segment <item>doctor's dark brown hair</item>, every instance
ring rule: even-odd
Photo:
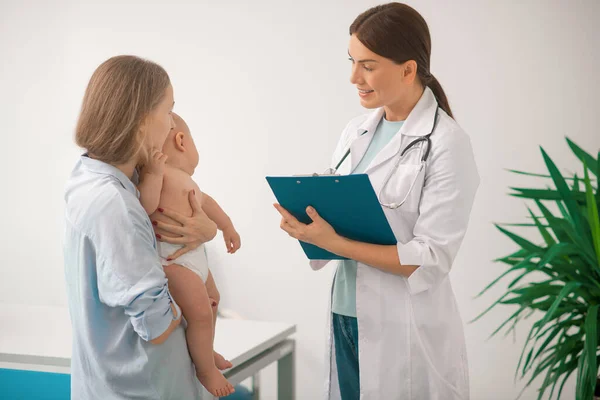
[[[405,4],[399,3],[389,3],[382,5],[376,6],[364,12],[357,17],[350,27],[350,35],[355,34],[362,44],[374,53],[400,64],[413,59],[417,64],[417,75],[423,85],[429,87],[433,92],[441,108],[452,118],[453,115],[443,88],[430,71],[431,43],[430,33],[426,21],[416,10]]]

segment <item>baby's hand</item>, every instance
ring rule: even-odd
[[[164,154],[160,151],[156,149],[152,149],[152,152],[147,164],[144,169],[146,173],[158,175],[164,175],[165,164],[168,156]]]
[[[226,246],[228,254],[234,254],[241,246],[241,240],[239,235],[232,224],[230,227],[223,230],[223,236]]]

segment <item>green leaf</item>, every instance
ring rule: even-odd
[[[534,331],[537,329],[538,323],[535,323],[531,328],[528,334],[528,336],[522,349],[518,364],[515,373],[515,379],[518,375],[519,369],[522,364],[524,355],[526,351],[531,340],[533,340],[534,336]],[[523,372],[524,376],[525,372]],[[525,371],[525,367],[524,370],[522,371]]]
[[[511,169],[507,169],[507,171],[517,174],[525,175],[527,176],[536,177],[551,178],[551,176],[549,175],[533,173],[522,171]],[[574,178],[568,177],[564,177],[565,180],[574,180]]]
[[[526,276],[530,274],[532,272],[529,270],[527,270],[521,274],[516,278],[508,284],[507,288],[510,289],[511,289]]]
[[[561,197],[565,204],[568,210],[577,232],[581,232],[582,230],[581,218],[578,205],[574,198],[573,194],[566,183],[555,164],[542,147],[541,149],[543,157],[557,190],[560,192]]]
[[[555,388],[555,386],[558,382],[561,376],[563,377],[563,381],[560,389],[556,398],[559,399],[562,392],[562,388],[564,384],[568,378],[577,368],[577,360],[578,362],[577,354],[580,350],[576,348],[567,354],[562,357],[558,367],[554,369],[555,376],[555,380],[553,384],[552,390],[549,398],[552,398]],[[567,361],[567,357],[571,357],[569,361]]]
[[[588,376],[586,378],[590,393],[593,393],[595,389],[597,375],[598,371],[597,364],[597,359],[598,341],[597,332],[598,310],[600,306],[596,304],[589,307],[585,323],[585,329],[586,333],[585,338],[585,355],[581,357],[586,359]]]
[[[560,399],[565,383],[569,380],[568,379],[577,368],[577,364],[575,362],[575,368],[571,369],[567,373],[563,378],[563,380],[560,387],[557,395],[557,399]]]
[[[532,211],[528,207],[528,210],[531,216],[534,220],[535,224],[540,232],[544,240],[548,246],[552,246],[552,245],[556,244],[556,242],[546,229],[547,228],[543,227],[538,218],[534,215]]]
[[[516,243],[524,249],[529,251],[533,253],[539,253],[544,250],[540,247],[517,235],[497,225],[496,226],[497,228]]]
[[[573,281],[578,281],[588,287],[600,287],[600,285],[592,274],[592,269],[584,263],[579,263],[575,266],[569,262],[569,256],[578,255],[582,252],[578,247],[570,243],[566,243],[558,243],[548,248],[546,252],[539,261],[538,266],[543,267],[547,265],[551,265],[550,269],[563,275]],[[577,276],[577,268],[585,275],[584,279]]]
[[[511,189],[519,193],[510,193],[510,195],[514,197],[521,198],[536,200],[550,200],[555,201],[563,199],[560,192],[556,190],[548,189],[537,189],[521,188],[511,187]],[[581,193],[575,193],[575,194],[571,192],[571,196],[576,202],[583,203],[585,200],[585,196]]]
[[[552,386],[549,399],[552,399],[553,394],[555,390],[557,384],[559,380],[560,376],[566,372],[568,367],[565,366],[566,357],[564,357],[560,360],[559,367],[554,370],[550,370],[554,372],[554,378],[552,382]]]
[[[508,293],[506,293],[497,300],[490,306],[476,317],[468,323],[472,323],[478,320],[488,313],[491,309],[493,309],[496,305],[502,303],[500,302],[510,294]]]
[[[581,250],[579,255],[585,259],[589,266],[595,266],[597,270],[596,255],[593,246],[590,242],[585,240],[576,232],[571,224],[567,221],[563,219],[557,219],[555,222],[566,234],[570,240],[565,240],[566,243],[570,241],[577,246]],[[588,270],[592,270],[589,267]]]
[[[518,317],[520,313],[526,309],[526,307],[521,307],[515,312],[498,327],[490,336],[490,338],[496,335],[505,325],[513,320],[513,319]]]
[[[529,385],[543,372],[548,369],[552,370],[554,365],[560,364],[560,360],[563,359],[574,352],[577,347],[577,342],[573,340],[565,340],[561,345],[556,347],[557,350],[553,353],[549,355],[539,363],[527,385]],[[545,390],[551,382],[545,381],[543,385],[540,389],[541,393],[539,399]]]
[[[512,267],[503,273],[484,288],[480,293],[475,296],[475,298],[479,298],[502,279],[509,274],[515,271],[532,266],[535,268],[535,264],[530,263],[528,259],[526,259],[516,264]]]
[[[534,227],[538,226],[537,224],[533,223],[498,223],[498,225],[505,227]],[[550,225],[540,225],[546,228],[550,228]]]
[[[556,238],[561,242],[568,241],[568,235],[565,233],[563,228],[557,222],[558,218],[553,215],[539,200],[535,200],[538,207],[546,219],[547,223],[550,225],[553,232]]]
[[[554,314],[564,298],[568,296],[573,290],[581,285],[579,282],[568,282],[562,289],[553,303],[551,307],[546,314],[540,325],[540,329],[544,327],[554,316]]]
[[[597,161],[598,159],[596,175],[600,181],[600,151],[599,150]],[[600,203],[600,183],[599,181],[596,191],[596,201],[599,205]],[[589,167],[592,168],[594,167]]]
[[[574,178],[573,189],[573,193],[575,194],[577,194],[581,193],[579,185],[580,181],[580,180],[575,173]]]
[[[505,257],[501,259],[496,260],[513,266],[494,279],[490,284],[489,284],[479,293],[474,298],[479,298],[485,293],[492,287],[505,277],[511,273],[522,269],[526,269],[526,272],[529,273],[536,271],[542,272],[550,277],[554,277],[551,270],[547,268],[540,267],[536,264],[529,261],[533,258],[538,256],[531,254],[524,259],[520,260],[511,260],[510,257],[512,256]]]
[[[558,351],[559,350],[552,352],[540,361],[534,370],[529,382],[528,385],[532,382],[543,372],[553,365],[554,365]],[[562,348],[560,349],[564,351],[566,349]]]
[[[594,248],[596,253],[597,261],[600,261],[600,219],[598,214],[598,210],[595,198],[589,177],[587,165],[583,168],[585,169],[584,182],[586,190],[587,205],[589,217],[589,221],[592,233]]]
[[[589,400],[589,396],[587,394],[587,386],[585,381],[585,377],[587,374],[587,364],[585,361],[586,357],[580,355],[578,365],[578,369],[576,385],[576,400]]]
[[[530,252],[526,250],[522,249],[520,249],[515,252],[507,256],[493,260],[497,262],[502,262],[510,265],[514,265],[517,263],[521,262],[523,258],[529,256]]]
[[[600,164],[598,161],[600,158],[600,152],[598,156],[598,159],[594,159],[591,155],[582,149],[572,141],[566,137],[567,142],[569,146],[573,152],[583,163],[588,165],[592,170],[592,171],[596,176],[600,177]]]
[[[551,328],[553,329],[551,333],[547,337],[540,347],[538,349],[537,353],[536,353],[534,358],[536,358],[537,359],[550,343],[550,342],[565,328],[559,325]]]

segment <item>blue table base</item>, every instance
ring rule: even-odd
[[[70,375],[67,374],[44,372],[7,369],[0,368],[0,399],[7,400],[70,400]],[[227,400],[250,400],[253,394],[245,387],[239,385],[235,387],[236,393],[227,397]]]

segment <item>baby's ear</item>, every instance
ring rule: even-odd
[[[174,135],[174,137],[175,145],[176,149],[183,152],[187,150],[185,148],[184,145],[184,136],[185,136],[184,132],[180,132],[182,131],[178,132]]]

